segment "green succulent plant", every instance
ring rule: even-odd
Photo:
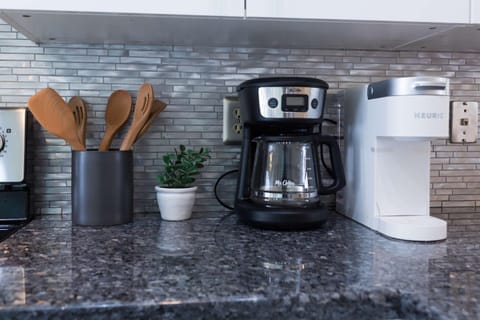
[[[170,153],[163,156],[164,167],[163,170],[157,178],[161,186],[169,188],[185,188],[190,186],[195,180],[195,176],[199,174],[199,170],[205,166],[202,164],[210,158],[209,151],[207,148],[201,148],[198,152],[191,149],[187,149],[184,145],[180,145],[178,149],[174,148],[175,153]]]

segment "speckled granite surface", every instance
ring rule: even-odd
[[[447,241],[430,244],[412,243],[388,239],[336,214],[319,230],[298,232],[281,232],[258,230],[238,223],[235,216],[194,219],[184,222],[162,222],[157,214],[137,215],[133,224],[104,228],[72,227],[69,219],[50,217],[35,220],[0,245],[0,319],[71,319],[75,318],[118,319],[318,319],[471,319],[480,318],[480,242],[480,233],[474,232],[450,235]]]

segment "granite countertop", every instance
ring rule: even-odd
[[[334,213],[323,227],[314,231],[286,232],[259,230],[240,224],[235,216],[192,219],[184,222],[162,222],[157,214],[136,215],[132,224],[110,227],[72,227],[70,219],[53,216],[37,219],[0,244],[0,319],[61,319],[89,317],[115,319],[321,319],[474,319],[480,317],[480,234],[476,232],[449,235],[446,241],[424,244],[389,239]]]

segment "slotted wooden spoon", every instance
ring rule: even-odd
[[[87,109],[85,104],[81,97],[77,96],[73,96],[68,103],[73,113],[77,128],[77,133],[80,139],[80,140],[84,147],[86,146],[86,135],[87,113]]]
[[[111,144],[114,136],[118,131],[125,123],[128,119],[130,115],[132,107],[132,99],[131,94],[124,90],[115,90],[110,96],[107,103],[105,114],[106,129],[103,138],[99,147],[99,151],[105,151],[109,150]]]
[[[132,123],[120,147],[120,150],[130,150],[132,146],[135,141],[138,134],[141,130],[148,118],[150,114],[154,99],[153,87],[148,83],[144,83],[140,88],[138,92],[135,107]]]
[[[31,97],[28,102],[28,108],[39,123],[49,132],[63,139],[72,146],[73,150],[85,150],[85,146],[81,142],[77,134],[76,123],[71,109],[65,101],[60,97],[56,91],[50,88],[46,88],[41,90]]]
[[[135,142],[145,133],[154,121],[160,112],[161,112],[165,109],[167,105],[163,102],[159,100],[154,100],[150,114],[148,118],[138,134],[135,140]]]

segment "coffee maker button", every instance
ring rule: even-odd
[[[276,108],[278,105],[278,100],[275,98],[270,98],[268,101],[268,106],[272,108]]]
[[[311,107],[314,109],[315,109],[317,108],[319,103],[317,99],[313,98],[315,99],[312,99],[311,103]]]

